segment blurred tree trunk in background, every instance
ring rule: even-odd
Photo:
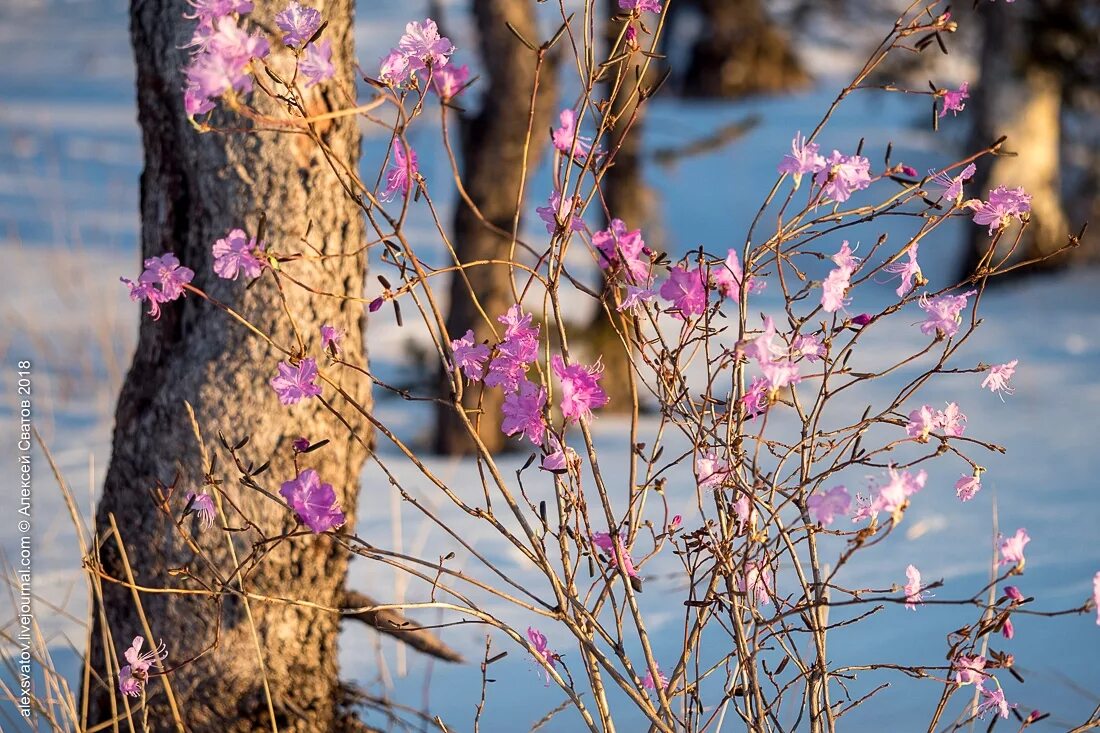
[[[452,240],[461,263],[490,259],[509,260],[512,255],[512,231],[526,154],[529,183],[546,146],[556,85],[553,66],[545,63],[540,75],[538,95],[531,127],[531,150],[525,151],[537,57],[505,25],[509,21],[530,43],[540,42],[533,0],[472,0],[472,9],[480,41],[486,87],[479,113],[461,118],[462,179],[468,193],[485,221],[460,200],[456,206]],[[452,278],[447,325],[451,338],[459,338],[472,328],[478,341],[491,338],[498,317],[515,302],[508,265],[473,267]],[[503,393],[498,389],[484,389],[478,384],[465,389],[463,406],[469,413],[489,451],[504,449],[506,437],[500,430]],[[436,451],[449,455],[470,454],[476,449],[451,404],[441,404],[437,412]],[[444,400],[450,400],[449,376],[443,374],[440,379]],[[469,294],[471,289],[493,324],[486,322]]]
[[[191,533],[202,552],[226,578],[261,538],[255,529],[228,533],[216,528],[199,532],[192,516],[178,527],[155,506],[152,495],[159,481],[176,487],[167,503],[175,517],[181,516],[189,491],[202,491],[204,468],[183,401],[192,404],[208,450],[217,453],[223,491],[270,538],[294,528],[286,506],[238,485],[236,472],[216,437],[221,432],[230,443],[251,436],[241,455],[259,465],[271,458],[270,469],[256,479],[272,493],[295,475],[290,442],[299,436],[333,443],[300,459],[333,485],[351,526],[355,524],[357,492],[367,450],[315,399],[283,408],[268,383],[283,355],[195,295],[166,305],[159,321],[142,315],[138,346],[118,401],[111,459],[96,519],[103,571],[114,578],[127,578],[127,562],[138,586],[199,589],[201,584],[178,573],[181,568],[216,590],[223,590],[214,574],[180,537]],[[145,258],[172,251],[195,272],[194,284],[237,310],[281,345],[296,343],[270,272],[246,292],[244,283],[221,280],[212,273],[211,244],[233,226],[255,232],[260,214],[268,216],[266,240],[279,251],[298,251],[303,236],[328,257],[285,266],[318,289],[362,296],[366,265],[364,255],[332,256],[359,248],[364,240],[363,217],[313,143],[290,144],[286,135],[199,134],[187,120],[182,103],[183,72],[195,21],[184,17],[194,9],[186,0],[134,0],[131,6],[131,31],[137,71],[137,105],[146,156],[141,182],[141,252]],[[314,607],[226,597],[220,609],[210,596],[144,593],[139,598],[153,635],[145,644],[167,644],[167,667],[177,667],[167,678],[187,731],[229,733],[268,730],[315,732],[357,729],[345,708],[336,664],[340,615],[318,609],[342,605],[348,555],[330,536],[305,536],[276,544],[264,558],[223,588],[292,599],[307,597]],[[121,656],[135,636],[147,636],[130,588],[103,581],[103,615],[97,615],[88,660],[95,674],[88,701],[91,726],[104,722],[123,709],[117,690],[117,666],[107,664],[105,652]],[[350,361],[363,363],[363,310],[357,303],[315,296],[288,286],[285,299],[310,352],[320,357],[319,327],[327,322],[347,331],[342,347]],[[309,94],[312,113],[346,103],[334,88],[355,89],[351,0],[324,0],[318,4],[328,23],[323,37],[331,42],[337,79]],[[319,132],[338,158],[357,165],[360,139],[356,117],[346,116],[326,122]],[[152,730],[178,730],[163,677],[154,677],[147,686],[149,722]],[[251,19],[268,29],[285,0],[256,0]],[[325,393],[366,441],[370,431],[355,411],[326,387]],[[342,387],[364,407],[371,406],[367,380],[347,379]],[[256,92],[252,101],[270,114],[278,113],[273,102]],[[235,114],[215,113],[215,125],[238,126]],[[112,517],[126,546],[125,560],[110,530]],[[243,527],[246,522],[226,505],[228,526]]]
[[[684,96],[711,98],[735,98],[749,94],[786,91],[807,83],[809,79],[792,48],[788,38],[769,17],[763,0],[687,0],[673,3],[671,12],[678,14],[693,6],[702,16],[699,33],[691,49],[686,73],[682,75],[681,89]]]
[[[1023,186],[1032,196],[1032,220],[1016,259],[1043,258],[1067,244],[1067,236],[1078,232],[1082,224],[1100,211],[1100,19],[1100,3],[1095,0],[1045,0],[1039,3],[1002,7],[983,6],[980,10],[983,38],[980,57],[982,81],[974,86],[972,148],[984,147],[1002,135],[1009,136],[1004,149],[1018,153],[1017,157],[999,157],[978,168],[972,195],[983,195],[996,186]],[[1049,271],[1100,259],[1100,232],[1093,226],[1077,249],[1068,250],[1018,273]],[[972,273],[990,244],[986,231],[976,226],[971,232],[964,275]]]

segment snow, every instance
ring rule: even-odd
[[[0,263],[0,350],[7,375],[18,358],[34,360],[36,423],[88,521],[108,459],[114,403],[135,339],[139,311],[117,279],[135,275],[140,138],[136,126],[124,4],[113,0],[45,1],[0,8],[0,43],[19,63],[0,81]],[[1003,401],[978,387],[982,376],[969,373],[934,383],[920,401],[935,405],[957,399],[969,417],[968,432],[1007,447],[1007,456],[983,456],[983,490],[974,501],[960,505],[951,489],[964,464],[944,459],[931,463],[928,488],[917,496],[899,532],[842,576],[846,586],[884,587],[903,583],[906,564],[916,563],[926,579],[943,579],[937,598],[956,598],[984,582],[989,572],[994,522],[1008,534],[1021,525],[1031,533],[1026,574],[1016,583],[1045,610],[1079,605],[1091,592],[1091,577],[1099,569],[1096,435],[1100,422],[1100,293],[1092,270],[993,289],[982,298],[983,325],[958,358],[963,363],[1020,361],[1013,395]],[[830,77],[809,93],[729,104],[653,101],[646,138],[652,148],[681,144],[736,120],[758,115],[761,123],[725,147],[666,166],[649,165],[649,180],[661,203],[662,246],[678,255],[702,244],[715,253],[739,244],[793,132],[811,130],[839,83]],[[1054,713],[1041,729],[1062,730],[1084,720],[1100,694],[1100,633],[1092,617],[1019,618],[1014,641],[994,644],[1016,654],[1026,687],[1000,674],[1011,701]],[[74,528],[42,455],[35,454],[35,582],[41,626],[55,654],[75,680],[76,658],[68,649],[83,647],[86,604]],[[343,633],[340,659],[345,675],[400,702],[430,709],[462,730],[470,727],[481,684],[475,665],[434,665],[355,625]],[[875,167],[888,141],[895,141],[893,158],[922,170],[951,162],[964,122],[950,119],[939,133],[924,130],[928,107],[919,99],[861,91],[844,104],[820,142],[850,152],[861,137]],[[898,660],[943,665],[944,636],[973,617],[958,609],[926,605],[913,613],[896,606],[830,638],[832,663]],[[376,464],[365,470],[358,534],[431,559],[455,550],[452,566],[487,580],[491,575],[469,553],[407,503],[399,502]],[[559,689],[544,686],[533,662],[499,634],[493,648],[511,653],[493,666],[484,730],[526,729],[563,700]],[[413,495],[441,512],[454,532],[538,596],[548,592],[526,560],[483,525],[459,516],[394,449],[381,440],[379,456]],[[667,552],[645,565],[645,591],[640,597],[661,657],[675,649],[682,612],[678,566]],[[857,681],[865,689],[887,679],[892,686],[845,723],[845,731],[882,730],[888,721],[921,720],[939,686],[877,675]],[[385,380],[408,373],[410,344],[423,344],[407,309],[404,329],[384,307],[369,323],[373,365]],[[410,134],[445,222],[454,203],[437,127],[429,114]],[[387,1],[356,26],[361,59],[367,68],[395,42],[408,11]],[[920,250],[925,274],[934,284],[946,282],[958,264],[966,220],[943,226]],[[355,561],[350,584],[373,593],[392,588],[408,600],[425,600],[428,590],[384,565]],[[927,342],[903,317],[868,334],[865,358],[874,362]],[[426,407],[380,398],[377,415],[413,445],[425,441]],[[520,629],[537,624],[576,672],[580,666],[557,628],[483,594],[477,601]],[[627,457],[628,424],[618,417],[600,417],[594,427],[603,466],[614,466]],[[473,503],[482,492],[467,461],[432,458],[428,468]],[[697,515],[689,474],[671,474],[667,499],[689,528]],[[7,386],[0,400],[0,461],[14,465],[14,395]],[[440,632],[474,663],[483,651],[485,627],[469,625]],[[444,4],[463,62],[474,63],[468,21],[454,2]],[[552,495],[549,478],[532,467],[523,475],[526,493],[535,503]],[[862,390],[851,411],[891,393],[906,372]],[[858,293],[860,311],[888,302],[894,286],[885,282]],[[415,241],[435,241],[422,204],[408,223]],[[13,523],[0,523],[0,547],[10,563],[19,542]],[[367,171],[383,158],[386,137],[370,134],[364,156]],[[543,169],[531,181],[530,208],[545,201],[550,179]],[[879,232],[877,225],[844,235],[869,247]],[[542,730],[574,730],[577,721],[566,711]],[[509,479],[528,457],[524,452],[500,461]],[[912,222],[891,222],[891,242],[901,243]],[[753,303],[764,311],[776,308],[775,288]],[[524,232],[538,242],[545,234],[531,216]],[[865,475],[845,476],[850,491],[864,488]],[[0,594],[0,621],[9,619],[8,594]],[[420,254],[442,260],[443,250],[430,245]],[[628,731],[634,720],[625,712],[619,726]],[[0,702],[0,721],[12,710]]]

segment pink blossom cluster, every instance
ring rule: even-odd
[[[967,417],[961,411],[956,403],[950,401],[943,411],[936,410],[929,405],[924,405],[920,408],[911,412],[908,417],[907,432],[908,436],[914,438],[919,442],[928,442],[931,431],[939,429],[947,437],[961,437],[965,431]]]
[[[984,717],[987,713],[992,712],[1002,718],[1009,718],[1010,710],[1018,706],[1007,702],[1002,689],[996,679],[986,672],[987,659],[981,655],[967,655],[959,654],[952,663],[955,683],[961,685],[975,684],[979,689],[981,699],[978,706],[979,717]],[[996,687],[989,688],[984,685],[990,679]]]
[[[147,301],[150,306],[149,314],[155,319],[159,319],[162,304],[173,301],[185,295],[184,286],[190,283],[194,276],[194,271],[181,265],[177,257],[169,251],[162,256],[149,258],[144,261],[144,270],[136,282],[120,276],[120,281],[129,287],[131,301]]]
[[[988,227],[988,232],[991,236],[996,231],[1005,227],[1014,219],[1020,220],[1031,211],[1031,196],[1021,187],[1011,189],[1002,185],[989,192],[987,200],[971,199],[963,205],[972,211],[974,223]]]
[[[408,23],[397,45],[381,61],[379,78],[385,83],[394,87],[401,86],[417,73],[432,74],[447,66],[455,49],[449,38],[440,36],[437,24],[432,19],[428,18],[421,22],[413,21]],[[447,82],[448,86],[456,83],[457,79],[452,79]]]
[[[214,108],[216,100],[228,92],[246,94],[252,90],[251,64],[254,59],[264,59],[271,49],[268,40],[258,32],[250,33],[240,25],[240,16],[253,10],[250,0],[211,0],[195,5],[195,17],[198,23],[190,44],[194,50],[188,64],[185,68],[184,103],[186,114],[191,117],[206,113]]]
[[[132,644],[124,653],[124,657],[128,663],[119,670],[119,689],[122,694],[132,697],[138,697],[142,695],[145,685],[149,678],[149,671],[154,663],[159,662],[167,656],[166,648],[162,645],[143,654],[141,650],[145,639],[141,636],[136,636],[133,640]]]
[[[828,275],[822,285],[823,290],[821,300],[821,305],[824,310],[831,313],[847,306],[851,300],[846,297],[852,276],[858,268],[861,260],[853,255],[848,241],[845,240],[836,254],[831,257],[836,266]]]
[[[592,152],[593,142],[591,138],[579,134],[576,125],[576,114],[572,108],[562,109],[559,115],[559,126],[551,131],[552,142],[555,149],[567,155],[572,152],[574,159],[584,162]]]
[[[891,513],[897,521],[908,503],[909,497],[923,489],[927,480],[927,471],[921,470],[916,473],[889,467],[889,480],[871,489],[871,497],[865,498],[857,495],[857,509],[852,518],[853,523],[864,519],[874,519],[882,511]]]

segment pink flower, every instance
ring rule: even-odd
[[[984,718],[985,714],[991,712],[999,716],[1003,719],[1007,719],[1010,714],[1010,710],[1018,706],[1015,704],[1008,704],[1005,698],[1003,690],[998,685],[996,689],[988,689],[983,687],[980,691],[982,699],[978,707],[979,718]]]
[[[965,107],[965,100],[969,98],[968,87],[968,82],[963,82],[957,90],[945,90],[943,97],[943,107],[938,115],[941,119],[946,116],[947,112],[952,111],[957,117],[957,113],[963,111]]]
[[[752,497],[743,493],[739,497],[734,503],[732,508],[736,523],[738,533],[743,533],[755,523],[756,515],[756,509]]]
[[[320,327],[321,339],[321,349],[334,355],[338,354],[342,340],[346,335],[344,331],[331,325],[325,324]]]
[[[955,488],[957,496],[961,501],[965,502],[970,500],[981,490],[980,477],[977,475],[964,475],[955,483]]]
[[[791,152],[785,155],[778,167],[778,172],[792,175],[795,190],[800,186],[802,176],[807,174],[814,175],[824,170],[826,166],[825,158],[819,154],[819,146],[815,143],[806,143],[800,132],[792,139]]]
[[[1001,630],[1003,635],[1006,639],[1010,640],[1014,638],[1014,626],[1012,622],[1011,618],[1006,618]]]
[[[619,219],[612,219],[608,228],[592,235],[592,243],[599,253],[599,262],[601,269],[607,270],[622,265],[625,269],[628,283],[646,284],[650,283],[650,265],[642,258],[650,253],[638,229],[628,231],[624,222]]]
[[[988,234],[993,235],[996,230],[1007,226],[1013,218],[1022,220],[1024,214],[1029,213],[1031,209],[1030,205],[1031,197],[1021,186],[1011,190],[1002,185],[990,192],[988,201],[973,199],[964,204],[974,212],[973,220],[976,224],[988,226]]]
[[[661,13],[661,7],[660,0],[617,0],[620,10],[637,13],[648,11],[657,14]]]
[[[250,35],[230,16],[221,16],[200,31],[192,43],[199,47],[184,70],[185,77],[184,92],[186,112],[191,115],[200,114],[213,108],[213,100],[232,90],[242,94],[251,92],[252,84],[249,68],[252,58],[264,58],[269,52],[268,40],[257,33]]]
[[[540,660],[540,664],[545,664],[543,671],[546,678],[546,684],[549,685],[551,678],[550,671],[546,667],[553,669],[559,656],[549,648],[547,638],[538,630],[533,627],[528,627],[527,632],[527,636],[532,646],[535,657]]]
[[[918,410],[912,411],[909,415],[909,421],[907,427],[907,434],[922,443],[928,442],[930,432],[935,426],[935,414],[932,408],[928,405],[924,405]]]
[[[903,297],[913,289],[917,284],[921,284],[924,280],[917,258],[919,242],[914,242],[907,248],[907,261],[899,262],[885,266],[885,271],[900,275],[900,283],[896,291],[898,298]]]
[[[919,305],[926,314],[926,319],[921,325],[922,334],[931,335],[942,333],[946,338],[955,336],[961,323],[961,311],[966,307],[968,298],[976,293],[976,290],[971,290],[958,295],[946,294],[932,298],[922,295],[919,301]]]
[[[243,229],[231,229],[224,238],[216,240],[212,247],[214,261],[213,268],[216,274],[225,279],[236,280],[239,274],[243,274],[248,280],[258,277],[264,266],[264,262],[257,257],[256,252],[263,254],[266,245],[255,238],[249,239]]]
[[[946,406],[944,410],[935,414],[935,426],[941,429],[945,435],[952,437],[960,437],[964,434],[967,417],[961,411],[956,403],[950,401]]]
[[[772,585],[773,581],[772,572],[768,566],[749,559],[745,564],[744,574],[738,576],[738,588],[741,592],[753,597],[758,605],[769,605],[773,592]]]
[[[801,379],[798,365],[789,360],[774,360],[760,366],[771,390],[778,390],[790,385],[799,383]]]
[[[815,182],[822,187],[823,196],[839,203],[847,201],[854,192],[865,189],[871,185],[870,164],[868,159],[859,155],[845,156],[835,149],[825,161],[825,166],[815,174]]]
[[[518,383],[518,390],[506,395],[502,408],[504,418],[501,425],[501,431],[510,436],[520,433],[536,446],[542,445],[546,425],[543,416],[543,411],[547,398],[547,390],[540,385],[535,384],[524,378]]]
[[[814,494],[807,498],[806,503],[807,510],[814,521],[826,527],[832,524],[837,515],[846,515],[851,505],[851,498],[845,486],[841,485],[832,488],[824,494]]]
[[[999,565],[1014,564],[1018,569],[1022,569],[1025,563],[1024,550],[1025,545],[1030,542],[1030,538],[1025,529],[1019,528],[1013,537],[1001,537],[999,547],[1001,558]]]
[[[552,370],[561,382],[562,394],[560,406],[564,418],[576,422],[583,418],[590,419],[592,410],[600,408],[607,404],[608,398],[605,392],[599,385],[599,381],[602,376],[602,366],[598,363],[590,368],[580,364],[565,365],[561,355],[554,355],[551,359]]]
[[[571,108],[561,110],[559,117],[560,126],[552,131],[552,141],[555,148],[566,155],[573,151],[575,158],[582,161],[586,159],[592,150],[592,141],[590,137],[579,136],[576,126],[576,114]]]
[[[484,377],[486,386],[492,387],[501,386],[507,391],[513,391],[525,377],[527,366],[537,358],[539,344],[538,339],[539,329],[538,325],[531,327],[532,315],[523,313],[519,304],[513,304],[505,315],[498,317],[498,321],[506,326],[504,338],[497,348],[497,355],[489,364],[488,372]]]
[[[581,217],[573,212],[581,203],[579,198],[574,197],[563,202],[560,192],[555,189],[550,196],[547,206],[536,208],[536,212],[546,225],[547,233],[552,235],[558,232],[575,231],[581,231],[584,227]],[[559,207],[561,212],[559,220],[558,215]]]
[[[144,269],[136,283],[126,278],[119,279],[130,288],[130,298],[134,301],[148,301],[150,305],[150,313],[155,319],[159,318],[161,304],[175,300],[184,295],[184,286],[192,281],[194,273],[190,268],[182,267],[174,254],[169,252],[159,257],[148,258],[144,262]]]
[[[963,190],[963,183],[973,177],[976,172],[976,165],[972,163],[964,168],[958,176],[952,177],[945,170],[938,173],[929,172],[932,176],[932,182],[938,185],[944,189],[942,194],[943,198],[956,203],[961,202]]]
[[[613,566],[617,566],[621,562],[623,571],[628,577],[635,578],[640,577],[627,550],[624,546],[621,531],[612,542],[612,537],[609,533],[597,532],[592,535],[592,543],[604,552]]]
[[[281,403],[289,406],[297,403],[304,399],[320,395],[322,391],[320,387],[313,382],[318,373],[315,360],[311,358],[304,358],[296,367],[286,362],[281,362],[278,366],[278,375],[270,380],[270,384],[277,394]]]
[[[404,54],[408,61],[409,68],[415,71],[429,68],[445,66],[455,49],[450,40],[439,35],[437,24],[429,18],[422,23],[414,21],[407,24],[396,50]]]
[[[1008,382],[1014,375],[1015,370],[1018,364],[1018,359],[1009,362],[991,367],[989,373],[984,379],[981,384],[982,388],[989,388],[991,392],[995,394],[1000,392],[1009,394],[1013,394],[1015,389],[1009,386]]]
[[[470,71],[467,65],[458,66],[451,64],[435,69],[432,74],[432,86],[437,95],[445,101],[458,96],[464,89],[469,82]]]
[[[284,32],[283,43],[288,46],[299,46],[308,41],[316,32],[320,26],[322,18],[320,12],[308,6],[303,6],[296,0],[291,0],[285,10],[275,15],[274,20],[277,27]]]
[[[335,74],[335,67],[331,59],[332,53],[331,41],[327,38],[308,44],[305,48],[304,54],[299,64],[299,69],[305,81],[305,87],[310,87],[333,78]]]
[[[672,304],[672,312],[675,317],[686,320],[690,317],[703,313],[707,304],[707,295],[701,267],[689,270],[682,266],[676,266],[671,269],[668,278],[661,286],[659,292],[661,297]]]
[[[852,517],[852,522],[855,523],[865,519],[876,519],[879,512],[873,496],[865,496],[859,494],[855,495],[856,509]]]
[[[923,469],[914,475],[907,471],[898,471],[892,467],[889,470],[890,478],[888,482],[878,487],[873,509],[877,511],[885,511],[898,516],[907,502],[909,497],[918,492],[924,487],[927,479],[927,473]]]
[[[1004,588],[1004,593],[1008,598],[1014,602],[1019,602],[1024,600],[1024,596],[1016,586],[1012,585],[1006,585]]]
[[[973,656],[959,655],[952,664],[955,682],[960,685],[975,684],[980,687],[984,684],[985,675],[983,674],[987,659],[983,656],[977,655]]]
[[[540,469],[553,473],[565,473],[573,466],[579,466],[580,458],[571,447],[563,446],[557,438],[551,434],[550,439],[552,450],[544,456],[540,464]]]
[[[332,485],[321,482],[320,477],[314,469],[304,469],[294,480],[283,483],[279,493],[283,496],[302,522],[313,532],[319,534],[341,526],[346,522],[346,517],[337,504],[336,495]]]
[[[1100,572],[1098,572],[1094,575],[1093,582],[1093,602],[1096,608],[1097,616],[1096,624],[1100,626]]]
[[[489,358],[490,350],[486,344],[476,342],[474,333],[470,328],[461,339],[456,339],[451,341],[455,369],[461,369],[469,381],[474,382],[480,381],[484,375],[485,369],[485,360]]]
[[[792,354],[797,354],[802,356],[812,363],[825,358],[827,353],[825,345],[818,340],[814,335],[800,335],[794,341],[791,348]]]
[[[395,49],[390,51],[388,55],[382,58],[380,62],[379,79],[384,83],[391,86],[399,86],[405,82],[409,77],[410,72],[409,63],[407,56],[401,52]]]
[[[656,686],[654,682],[653,676],[651,671],[648,671],[642,681],[642,686],[644,689],[655,690]],[[657,680],[662,688],[666,687],[668,683],[667,677],[663,674],[658,665],[657,670]]]
[[[191,5],[195,12],[183,16],[189,18],[197,18],[202,22],[233,14],[245,14],[251,12],[253,8],[253,4],[247,0],[191,0]]]
[[[722,484],[730,474],[729,464],[726,460],[719,458],[716,452],[710,451],[698,457],[694,463],[694,469],[695,477],[699,487],[704,490],[713,490]]]
[[[767,378],[763,377],[755,377],[750,384],[741,398],[741,403],[749,417],[753,418],[767,410],[769,403],[769,383]]]
[[[141,636],[136,636],[133,640],[131,647],[124,652],[124,657],[128,663],[120,671],[119,689],[123,694],[133,697],[140,696],[149,677],[149,671],[153,664],[160,661],[166,657],[166,649],[164,644],[143,654],[140,652],[145,639]]]
[[[905,607],[909,610],[915,610],[917,605],[923,604],[924,594],[921,585],[921,575],[918,569],[911,564],[907,566],[906,572],[907,582],[904,588],[906,595],[906,600]]]
[[[841,249],[832,258],[837,267],[831,271],[823,283],[822,308],[828,312],[834,312],[846,306],[850,300],[845,297],[850,284],[850,278],[857,268],[861,260],[853,256],[847,240],[842,243]]]
[[[645,303],[652,301],[657,295],[657,291],[647,288],[637,287],[633,285],[626,285],[627,294],[622,303],[617,309],[620,313],[628,310],[636,313],[643,308]]]
[[[740,302],[741,289],[743,276],[743,270],[736,251],[731,248],[724,263],[711,271],[711,276],[720,293],[736,302]],[[761,282],[756,278],[750,277],[746,286],[746,293],[756,293],[764,289],[765,283]]]
[[[402,141],[395,140],[393,146],[393,164],[387,171],[386,179],[387,187],[379,197],[382,201],[391,201],[399,190],[404,197],[408,195],[413,182],[418,174],[418,158],[414,149]]]
[[[201,527],[205,529],[212,527],[216,518],[216,510],[213,499],[209,494],[190,492],[185,499],[191,508],[190,511],[196,513],[199,517]]]

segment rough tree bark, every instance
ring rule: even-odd
[[[453,227],[454,246],[461,263],[487,259],[507,260],[511,253],[511,236],[523,169],[530,104],[537,61],[535,53],[522,44],[506,25],[507,21],[533,44],[539,40],[533,0],[473,0],[472,6],[487,82],[482,105],[477,114],[461,118],[461,148],[464,186],[486,222],[461,201],[456,209]],[[486,314],[494,321],[514,302],[507,265],[474,267],[466,270],[467,281],[457,275],[451,281],[447,329],[453,338],[459,337],[472,328],[478,341],[492,337],[490,326],[479,313],[470,294],[471,287]],[[496,451],[505,447],[505,436],[500,432],[502,392],[474,386],[464,392],[463,408],[481,413],[470,414],[487,449]],[[544,65],[540,78],[527,163],[529,175],[537,168],[542,149],[546,147],[555,87],[553,72]],[[475,446],[450,404],[439,405],[435,449],[442,454],[456,455],[471,453]],[[450,399],[449,380],[445,374],[441,378],[444,399]]]
[[[220,431],[231,442],[250,435],[243,453],[258,464],[272,458],[270,469],[258,479],[272,493],[295,475],[289,443],[299,435],[333,444],[300,459],[334,486],[350,523],[354,526],[359,476],[367,451],[317,400],[282,408],[268,383],[282,355],[193,295],[166,306],[159,322],[142,315],[138,347],[118,402],[111,460],[97,514],[103,572],[125,578],[124,560],[108,530],[111,516],[117,521],[137,585],[197,589],[198,584],[175,571],[183,567],[208,584],[213,577],[149,497],[156,482],[176,485],[169,504],[178,517],[188,492],[200,490],[203,468],[183,403],[190,401],[210,450],[219,452],[223,488],[243,512],[271,537],[293,527],[288,511],[273,500],[240,487],[216,437]],[[216,278],[212,271],[211,243],[232,227],[243,226],[255,233],[259,214],[266,214],[269,249],[299,252],[303,235],[327,255],[353,250],[363,241],[363,219],[313,145],[270,134],[198,134],[185,118],[181,95],[185,49],[195,23],[182,17],[192,9],[185,0],[133,0],[130,28],[137,66],[137,102],[145,152],[145,168],[141,179],[142,253],[145,258],[171,251],[196,272],[194,284],[237,310],[283,345],[296,343],[269,272],[252,289]],[[220,635],[213,651],[173,671],[169,680],[187,730],[224,733],[269,730],[313,732],[345,729],[337,671],[338,615],[296,605],[250,601],[255,633],[240,597],[227,598],[220,612],[207,596],[142,593],[140,599],[156,642],[165,641],[169,667],[198,655]],[[261,595],[307,599],[322,606],[340,606],[348,557],[330,538],[310,536],[283,542],[243,576],[244,589]],[[88,661],[101,680],[90,692],[90,724],[111,718],[116,679],[105,664],[106,643],[119,655],[135,635],[145,635],[130,589],[105,581],[102,601],[106,625],[97,620]],[[347,330],[343,348],[352,361],[363,358],[362,307],[349,302],[311,296],[297,287],[286,288],[287,305],[311,353],[320,359],[318,328],[326,322]],[[288,264],[296,277],[324,289],[361,297],[366,266],[362,254]],[[318,4],[329,24],[323,36],[331,40],[338,86],[353,90],[352,0],[324,0]],[[356,164],[360,137],[354,117],[328,123],[321,133],[337,156]],[[226,577],[234,566],[224,531],[199,532],[188,518],[183,528]],[[154,730],[176,730],[162,677],[148,685],[149,720]],[[268,29],[283,0],[257,0],[251,18]],[[342,385],[361,405],[370,406],[369,386],[361,379],[347,378]],[[238,559],[246,556],[259,536],[253,530],[231,533]],[[333,84],[310,98],[317,111],[341,105]],[[369,435],[354,410],[338,398],[332,400],[364,439]],[[275,721],[269,716],[263,680],[269,683]],[[224,113],[216,122],[238,126],[240,120]],[[241,517],[230,514],[229,526],[243,527]],[[257,94],[259,106],[273,109]]]
[[[681,90],[685,96],[712,98],[738,97],[753,93],[782,91],[805,84],[808,79],[786,37],[769,18],[763,0],[690,0],[703,17],[700,34],[692,47],[686,74],[682,77]],[[673,13],[684,11],[680,3],[672,3]]]

